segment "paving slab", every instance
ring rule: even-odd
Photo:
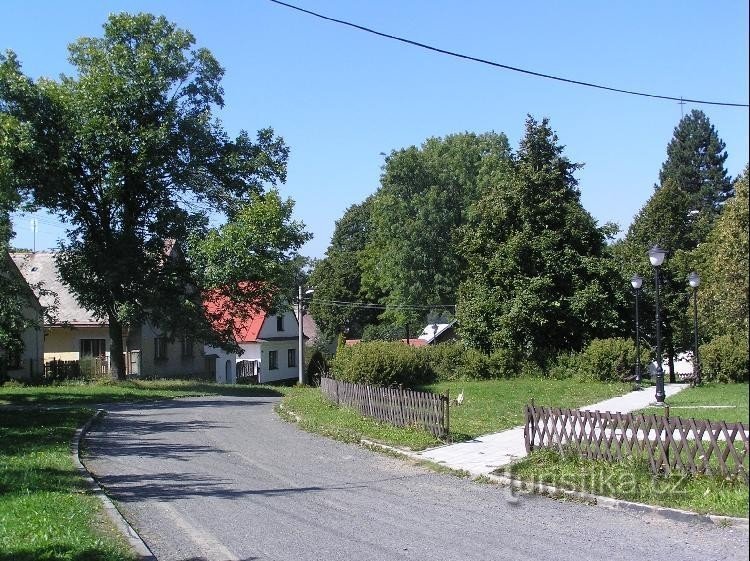
[[[431,461],[453,469],[467,471],[473,476],[486,475],[517,460],[526,456],[523,425],[500,432],[481,436],[469,441],[433,448],[412,454],[415,458]],[[635,391],[590,405],[578,408],[582,410],[617,412],[626,413],[646,407],[655,401],[653,388]],[[665,384],[665,392],[667,399],[686,388],[688,384]]]

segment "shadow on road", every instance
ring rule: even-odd
[[[345,484],[330,486],[312,486],[281,488],[264,488],[260,489],[238,488],[237,481],[192,473],[161,473],[148,475],[136,474],[108,475],[97,479],[107,492],[121,502],[135,502],[152,499],[163,501],[169,501],[193,497],[210,497],[234,500],[254,496],[272,497],[277,496],[292,496],[301,494],[340,490],[347,491],[366,488],[368,484]]]

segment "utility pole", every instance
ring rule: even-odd
[[[303,312],[303,289],[302,285],[299,285],[298,290],[298,311],[297,315],[298,323],[298,383],[303,386],[304,383],[304,357]]]

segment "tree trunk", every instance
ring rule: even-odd
[[[676,383],[676,377],[674,365],[674,357],[675,353],[674,350],[674,346],[671,336],[668,340],[668,347],[667,345],[668,353],[669,383]]]
[[[122,381],[126,379],[126,375],[125,360],[123,352],[123,345],[122,341],[123,335],[123,326],[119,319],[110,315],[109,320],[110,350],[110,365],[112,378]]]

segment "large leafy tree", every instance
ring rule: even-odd
[[[207,232],[207,216],[212,212],[224,214],[230,223],[246,223],[245,213],[263,194],[265,185],[284,181],[288,148],[270,129],[261,130],[254,141],[245,131],[230,140],[212,111],[223,104],[221,81],[224,71],[208,50],[195,47],[195,37],[159,16],[119,14],[108,18],[101,38],[82,38],[69,46],[69,59],[77,75],[33,81],[24,75],[16,56],[11,51],[0,59],[0,114],[17,122],[28,133],[35,157],[13,146],[4,146],[4,157],[10,161],[22,194],[33,204],[47,208],[69,224],[67,239],[61,245],[59,264],[62,277],[83,304],[109,323],[113,374],[123,376],[122,336],[125,325],[146,320],[168,326],[180,323],[176,317],[192,307],[196,321],[182,327],[197,329],[209,320],[198,313],[200,294],[234,279],[203,274],[186,259],[168,259],[163,249],[173,240],[186,240],[191,233]],[[256,251],[258,260],[274,261],[289,257],[304,240],[300,236],[270,235]],[[231,261],[248,250],[230,242],[236,238],[230,235],[225,252],[206,250],[201,258]],[[286,213],[277,211],[275,227],[282,230],[289,227]],[[269,290],[279,279],[273,276],[264,279]],[[275,271],[270,265],[260,271]]]
[[[735,196],[727,202],[723,211],[705,243],[699,246],[697,259],[702,281],[699,299],[700,317],[705,329],[711,337],[729,333],[743,334],[746,341],[748,336],[750,269],[750,243],[749,239],[750,225],[748,182],[748,167],[734,184]]]
[[[364,292],[362,285],[362,253],[370,236],[370,222],[373,196],[359,204],[352,205],[336,223],[335,229],[325,257],[317,263],[311,275],[310,283],[314,288],[310,309],[320,329],[329,340],[333,340],[338,334],[343,333],[352,338],[360,338],[365,326],[376,322],[379,311],[367,307],[349,303],[365,303],[368,297]]]
[[[363,285],[372,298],[383,293],[383,302],[389,307],[382,319],[403,325],[421,320],[422,313],[407,310],[404,306],[422,305],[427,306],[453,304],[465,270],[459,230],[466,221],[469,207],[480,195],[480,177],[508,167],[510,148],[505,135],[493,133],[478,134],[464,133],[440,138],[430,138],[422,146],[393,151],[386,159],[380,187],[372,204],[371,234],[363,254]]]
[[[526,131],[509,175],[489,176],[487,191],[472,205],[468,224],[462,229],[469,275],[460,288],[457,312],[461,334],[471,345],[490,351],[499,348],[511,349],[529,357],[539,358],[548,352],[579,349],[592,337],[609,335],[621,329],[622,302],[612,285],[618,276],[606,254],[605,229],[598,227],[589,213],[582,207],[574,173],[580,166],[569,161],[546,119],[539,122],[529,116],[526,123]]]
[[[18,122],[6,115],[0,114],[0,380],[3,375],[2,369],[6,353],[20,352],[23,347],[22,332],[29,324],[23,313],[27,293],[20,284],[18,277],[9,269],[14,266],[7,258],[12,231],[10,213],[17,208],[20,200],[10,158],[6,155],[9,147],[13,146],[22,151],[29,148]]]

